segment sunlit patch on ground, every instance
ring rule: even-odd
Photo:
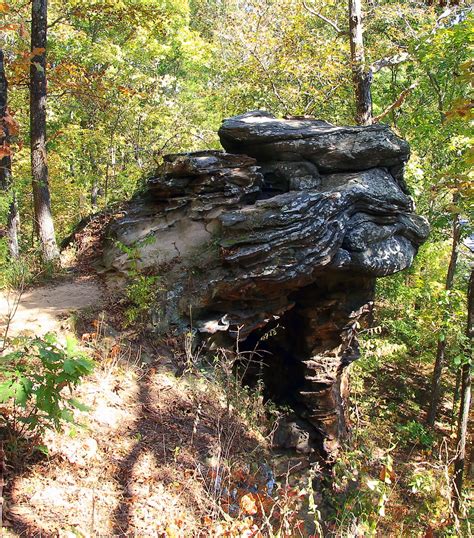
[[[213,487],[210,469],[214,466],[223,477],[230,467],[248,464],[266,449],[265,441],[257,436],[234,414],[230,414],[222,402],[223,396],[192,375],[180,379],[161,367],[159,357],[152,366],[142,369],[127,363],[99,364],[95,374],[78,389],[76,397],[90,408],[90,412],[76,414],[81,425],[59,434],[48,432],[44,440],[48,453],[47,457],[25,469],[22,474],[11,479],[10,497],[5,522],[18,532],[33,536],[38,533],[49,536],[100,536],[122,535],[145,536],[189,536],[201,533],[205,536],[209,516],[213,522],[220,517],[216,512],[220,499]]]

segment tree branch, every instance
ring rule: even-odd
[[[400,53],[389,57],[382,58],[376,61],[371,65],[370,69],[372,73],[376,73],[385,67],[397,65],[406,61],[410,59],[409,53],[405,52]]]
[[[389,114],[393,110],[401,106],[407,97],[413,90],[417,85],[417,83],[415,83],[410,86],[401,92],[395,101],[391,104],[380,114],[374,117],[373,118],[373,123],[377,123]]]
[[[266,67],[263,62],[255,52],[254,50],[249,50],[249,52],[253,58],[257,61],[263,71],[271,86],[274,94],[278,101],[282,104],[286,112],[288,109],[288,105],[285,101],[281,96],[278,90],[272,77],[269,73]]]
[[[49,29],[62,22],[67,20],[69,15],[69,13],[67,14],[63,14],[56,19],[50,23],[48,25],[48,29]]]
[[[305,0],[302,0],[303,7],[311,14],[317,17],[325,22],[331,26],[337,33],[342,34],[344,33],[335,22],[329,19],[318,12],[317,12],[311,8],[306,4]]]

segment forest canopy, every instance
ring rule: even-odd
[[[354,122],[354,106],[346,7],[344,2],[242,1],[68,0],[49,3],[47,64],[48,86],[48,160],[57,235],[64,237],[80,219],[96,209],[131,196],[139,181],[160,161],[161,154],[217,146],[216,131],[221,119],[251,109],[264,108],[278,115],[308,115],[341,124]],[[374,116],[381,115],[407,90],[409,94],[380,121],[390,122],[413,146],[408,181],[425,209],[446,218],[453,173],[460,184],[466,184],[469,165],[467,158],[471,54],[468,45],[472,21],[467,6],[442,7],[422,1],[400,2],[368,2],[364,19],[365,63],[373,69],[372,93]],[[30,61],[29,4],[14,1],[2,4],[2,46],[10,89],[9,110],[19,128],[13,139],[13,175],[26,228],[32,222],[29,201],[28,81]],[[441,197],[433,193],[437,189],[444,189]],[[31,238],[25,228],[24,240]]]

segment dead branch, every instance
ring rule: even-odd
[[[382,58],[376,61],[371,65],[370,69],[372,73],[376,73],[385,67],[397,65],[406,61],[410,59],[409,53],[405,52],[400,53],[389,57]]]
[[[401,106],[406,98],[417,85],[417,83],[415,83],[410,86],[401,92],[397,99],[386,108],[382,113],[378,115],[373,118],[373,123],[377,123],[389,114],[393,110]]]

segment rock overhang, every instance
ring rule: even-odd
[[[403,167],[409,156],[409,145],[383,124],[364,127],[338,127],[323,121],[310,119],[278,119],[264,111],[253,111],[224,121],[218,133],[226,151],[211,150],[165,156],[163,164],[155,176],[149,179],[144,197],[131,203],[126,215],[110,228],[115,240],[106,251],[106,264],[118,270],[127,268],[126,256],[118,256],[116,242],[139,247],[138,266],[146,270],[170,262],[188,266],[201,263],[209,267],[209,281],[199,295],[206,310],[213,303],[220,304],[223,297],[240,296],[238,300],[255,301],[259,304],[261,293],[285,295],[309,284],[314,275],[326,271],[349,271],[372,277],[389,275],[409,266],[428,233],[426,222],[414,213],[413,202],[406,190],[403,178]],[[287,159],[279,144],[300,144],[293,147],[295,160]],[[211,242],[213,247],[200,263],[196,250],[205,250]]]
[[[409,145],[386,126],[339,127],[314,119],[277,119],[267,112],[256,111],[224,121],[219,133],[225,152],[214,150],[165,156],[163,166],[148,182],[145,194],[131,201],[123,217],[110,226],[110,238],[105,248],[104,264],[107,269],[128,272],[131,262],[116,243],[135,248],[134,266],[160,274],[165,289],[160,298],[160,331],[173,326],[187,327],[191,311],[193,323],[210,342],[220,333],[230,336],[226,345],[269,327],[279,326],[284,332],[278,345],[266,343],[276,356],[284,356],[294,376],[301,376],[296,397],[299,416],[318,432],[327,453],[333,452],[345,430],[343,414],[338,404],[345,396],[344,368],[358,355],[356,341],[351,332],[354,323],[367,312],[367,306],[373,298],[375,278],[392,274],[410,266],[420,245],[425,241],[429,231],[426,221],[416,214],[403,179],[403,168],[409,156]]]

